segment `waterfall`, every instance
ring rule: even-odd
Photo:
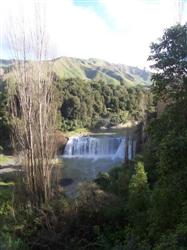
[[[63,157],[70,158],[76,157],[79,158],[91,158],[95,159],[100,158],[111,158],[116,159],[114,158],[124,159],[125,155],[125,146],[127,142],[128,144],[128,157],[130,161],[134,156],[135,148],[134,150],[135,145],[131,139],[126,140],[126,138],[122,137],[102,136],[104,137],[79,136],[81,137],[71,137],[68,142],[65,148]]]

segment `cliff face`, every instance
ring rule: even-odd
[[[65,137],[61,131],[56,131],[55,136],[55,140],[57,145],[58,153],[61,154],[63,153],[64,149],[69,138]]]

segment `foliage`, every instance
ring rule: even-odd
[[[130,181],[132,174],[133,166],[123,166],[115,168],[108,174],[103,174],[102,178],[111,180],[103,184],[105,190],[103,190],[93,183],[84,184],[81,188],[79,197],[74,200],[68,199],[61,195],[59,195],[58,199],[43,207],[39,210],[30,210],[16,204],[15,211],[16,222],[9,212],[9,223],[6,218],[6,222],[12,227],[7,229],[3,239],[7,246],[12,244],[16,246],[16,244],[26,242],[31,249],[78,249],[82,250],[86,248],[91,249],[131,249],[136,246],[134,249],[148,249],[146,242],[134,233],[128,225],[129,221],[128,207],[127,206]],[[100,187],[104,182],[100,181]],[[14,242],[17,238],[18,243]],[[9,249],[17,249],[16,247]],[[10,241],[7,239],[11,237]]]
[[[21,242],[27,242],[30,249],[48,249],[83,250],[87,249],[94,250],[187,250],[187,184],[186,180],[187,166],[187,115],[186,111],[187,99],[185,88],[180,87],[185,81],[186,67],[182,56],[185,52],[186,44],[183,40],[187,27],[178,25],[166,31],[160,42],[152,46],[152,55],[155,55],[156,65],[162,72],[157,73],[164,78],[154,78],[154,91],[160,99],[167,89],[169,97],[173,100],[159,116],[149,121],[147,132],[148,139],[142,156],[137,156],[134,160],[124,165],[114,168],[107,173],[100,173],[94,183],[88,183],[82,186],[79,197],[73,199],[69,199],[60,194],[57,199],[38,210],[25,210],[19,207],[16,211],[17,218],[16,222],[7,218],[9,211],[5,204],[2,208],[2,213],[8,224],[12,226],[13,230],[8,230],[14,240],[21,238]],[[117,111],[126,112],[134,118],[139,115],[136,108],[141,102],[143,94],[135,89],[128,89],[102,84],[82,82],[79,95],[77,80],[68,80],[63,83],[59,82],[59,87],[63,94],[63,105],[72,102],[79,110],[68,108],[63,114],[67,116],[63,121],[78,123],[83,120],[84,125],[90,126],[100,119],[108,119],[116,115]],[[172,83],[164,80],[169,77],[177,76],[176,83],[178,87],[174,89]],[[117,92],[122,90],[122,96],[126,92],[125,99],[121,102]],[[84,111],[89,118],[85,120],[83,115]],[[132,101],[129,96],[138,98]],[[98,106],[97,97],[101,101]],[[123,110],[122,103],[126,105]],[[171,61],[171,68],[168,66]],[[181,46],[178,45],[181,40]]]
[[[186,95],[187,87],[187,43],[186,39],[187,35],[187,24],[182,25],[178,24],[165,31],[162,37],[159,41],[152,44],[151,47],[151,55],[149,59],[154,61],[153,68],[157,70],[157,73],[154,73],[152,77],[153,83],[153,90],[156,95],[160,98],[166,99],[171,98],[172,100],[177,99],[181,99]]]
[[[129,184],[133,171],[132,164],[124,166],[117,167],[117,166],[113,168],[108,172],[110,173],[100,173],[96,179],[95,181],[100,187],[106,191],[111,192],[117,195],[122,196],[124,197],[128,195],[128,192]]]
[[[144,170],[144,166],[142,162],[137,162],[135,169],[135,173],[132,177],[130,181],[129,188],[129,196],[128,203],[129,215],[129,219],[130,223],[134,230],[136,234],[137,235],[141,236],[145,234],[148,223],[147,216],[148,216],[149,200],[150,196],[149,187],[147,179],[147,176]]]
[[[1,136],[0,137],[0,153],[4,152],[4,150],[9,150],[10,152],[10,131],[9,120],[9,116],[7,110],[8,95],[7,90],[7,85],[5,81],[1,81],[3,82],[0,82],[0,132]]]
[[[106,84],[103,82],[95,82],[87,81],[79,79],[71,79],[63,80],[57,79],[57,83],[56,83],[61,94],[61,103],[62,125],[62,130],[73,130],[79,127],[98,128],[103,126],[108,127],[117,125],[120,123],[126,123],[129,119],[136,120],[143,119],[145,113],[148,108],[151,107],[152,98],[149,90],[141,87],[128,88],[124,85],[118,85]]]
[[[60,106],[57,117],[58,122],[57,127],[64,131],[73,131],[82,128],[88,128],[86,129],[95,128],[107,127],[115,126],[121,123],[125,123],[131,120],[142,120],[145,114],[152,106],[152,96],[149,89],[144,88],[140,86],[129,88],[124,85],[119,85],[107,84],[101,81],[88,81],[80,79],[72,79],[72,78],[64,80],[60,79],[53,73],[53,81],[55,82],[57,89],[57,95],[60,96],[59,103]],[[0,139],[0,145],[7,150],[7,146],[10,145],[10,120],[7,112],[8,108],[7,103],[10,98],[10,93],[13,85],[9,78],[1,84],[0,101],[0,132],[4,135]]]
[[[154,85],[153,89],[156,95],[157,99],[170,98],[170,103],[161,115],[150,122],[148,130],[149,136],[148,147],[146,148],[145,161],[145,167],[148,172],[148,176],[152,189],[151,202],[149,210],[149,236],[151,241],[154,242],[154,250],[169,249],[187,249],[186,238],[186,228],[187,214],[183,212],[186,208],[187,187],[185,179],[187,168],[187,128],[187,115],[186,111],[187,103],[186,73],[187,67],[186,57],[187,53],[187,45],[186,41],[187,33],[187,26],[176,25],[165,32],[160,42],[152,45],[152,54],[151,58],[156,61],[154,67],[160,70],[153,75]]]

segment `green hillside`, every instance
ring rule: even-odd
[[[70,78],[70,77],[74,78],[78,77],[83,79],[98,80],[103,80],[109,83],[119,84],[120,81],[122,81],[128,85],[135,85],[139,84],[144,85],[150,85],[151,81],[150,82],[151,75],[148,71],[140,69],[136,67],[128,66],[120,64],[115,64],[111,63],[101,60],[92,58],[88,59],[82,59],[67,57],[62,57],[53,60],[54,64],[54,69],[58,76],[62,78]]]
[[[118,84],[121,82],[129,86],[133,86],[138,84],[143,85],[150,85],[151,83],[150,79],[152,74],[148,71],[140,69],[136,67],[129,66],[121,64],[115,64],[107,62],[106,61],[92,58],[88,59],[82,59],[70,57],[59,57],[51,61],[54,63],[54,70],[57,75],[61,78],[79,78],[89,80],[102,80],[108,83]],[[11,66],[11,60],[1,60],[0,68],[4,67]]]

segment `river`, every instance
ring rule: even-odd
[[[115,134],[104,134],[94,134],[87,136],[76,136],[70,137],[68,142],[65,148],[64,153],[61,157],[63,158],[63,163],[62,174],[63,178],[62,181],[63,187],[67,195],[72,196],[76,193],[80,185],[86,181],[90,181],[96,178],[99,173],[109,171],[112,167],[119,166],[125,161],[125,157],[132,161],[136,151],[136,141],[133,135]]]

